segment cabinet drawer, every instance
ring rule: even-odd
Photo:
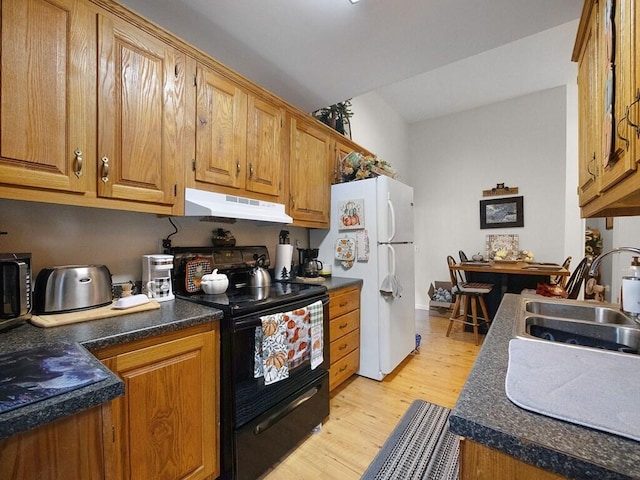
[[[338,293],[334,296],[330,296],[330,318],[334,318],[344,314],[352,310],[359,308],[360,304],[360,290],[357,288]]]
[[[358,328],[360,323],[360,310],[358,309],[333,319],[330,322],[330,341],[333,342],[346,334]]]
[[[332,390],[351,376],[356,373],[359,368],[359,362],[360,354],[358,348],[330,366],[330,382],[329,389]]]
[[[331,342],[330,347],[330,354],[331,362],[334,363],[346,355],[359,347],[360,341],[359,328],[353,331],[336,340]]]

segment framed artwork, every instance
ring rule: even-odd
[[[523,202],[523,196],[511,197],[496,199],[480,200],[480,223],[481,229],[497,228],[524,227]]]
[[[606,219],[605,228],[608,230],[613,229],[613,221],[614,223],[613,217],[606,217]]]
[[[342,201],[338,203],[339,230],[356,230],[365,228],[364,207],[364,199],[354,199],[352,200]]]

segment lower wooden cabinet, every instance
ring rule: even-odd
[[[94,480],[108,479],[103,452],[103,406],[97,406],[32,430],[25,431],[6,439],[0,440],[0,478],[4,480],[26,480],[30,479],[55,480],[71,479]]]
[[[176,338],[158,338],[156,344],[123,346],[120,353],[102,359],[104,364],[125,381],[125,395],[111,402],[112,443],[105,444],[105,459],[113,466],[114,478],[131,480],[160,479],[213,479],[219,475],[218,381],[219,375],[219,331],[216,323],[213,330]]]
[[[459,480],[560,480],[566,478],[557,474],[541,469],[509,455],[465,438],[461,438],[460,448],[459,475]]]
[[[330,372],[330,390],[334,389],[358,371],[359,367],[360,353],[360,286],[343,288],[329,293],[330,299],[330,357],[331,361]]]

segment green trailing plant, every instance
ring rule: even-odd
[[[319,109],[312,113],[317,119],[344,135],[345,133],[345,126],[351,125],[349,119],[353,116],[351,99],[349,99],[330,106]]]

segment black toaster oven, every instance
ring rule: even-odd
[[[0,293],[1,297],[0,310],[0,331],[9,328],[26,320],[31,317],[32,303],[32,290],[31,257],[31,253],[0,253]]]

